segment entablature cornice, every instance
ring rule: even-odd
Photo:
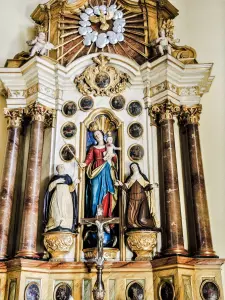
[[[213,64],[203,64],[185,65],[170,55],[166,55],[151,63],[147,62],[140,67],[135,61],[119,55],[105,53],[110,59],[110,65],[127,74],[130,79],[127,88],[139,89],[144,91],[145,96],[144,100],[150,104],[160,102],[165,98],[173,98],[178,103],[188,105],[198,104],[203,94],[208,92],[214,77],[210,76]],[[78,59],[68,67],[64,67],[52,60],[45,57],[35,57],[19,68],[0,68],[0,77],[7,91],[7,106],[13,108],[20,107],[24,107],[35,101],[52,108],[57,108],[59,103],[61,103],[63,93],[69,91],[75,95],[78,91],[74,82],[75,77],[80,75],[85,69],[93,63],[92,58],[98,55],[98,52]]]

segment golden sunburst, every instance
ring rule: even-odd
[[[70,13],[61,13],[59,24],[60,35],[59,43],[56,47],[58,50],[58,56],[57,60],[64,65],[68,65],[76,59],[81,56],[93,53],[102,52],[106,52],[124,55],[141,63],[148,57],[148,45],[145,39],[145,33],[147,28],[143,13],[136,13],[129,10],[116,0],[92,0],[87,3],[80,9]],[[123,13],[123,18],[125,19],[126,23],[124,27],[125,31],[123,34],[125,39],[115,44],[108,44],[102,49],[97,47],[95,43],[92,42],[90,46],[85,46],[83,42],[85,38],[81,35],[80,35],[78,30],[79,28],[80,14],[84,12],[87,7],[93,7],[101,5],[105,5],[108,7],[113,4],[117,4],[117,10],[120,9]],[[96,17],[95,23],[91,23],[91,27],[101,33],[100,26],[104,27],[101,23],[99,24]],[[113,20],[107,20],[107,29],[112,30]]]

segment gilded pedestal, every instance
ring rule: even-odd
[[[23,110],[11,110],[6,109],[5,114],[8,119],[8,141],[7,143],[5,159],[0,196],[0,250],[0,259],[6,259],[7,255],[7,248],[8,242],[9,228],[11,217],[13,200],[13,196],[15,184],[16,170],[18,155],[20,141],[21,125],[22,116]]]
[[[142,261],[151,260],[152,258],[153,251],[157,244],[157,232],[152,231],[148,230],[138,230],[134,231],[130,231],[126,233],[127,237],[127,243],[132,252],[136,253],[135,261]]]
[[[75,242],[75,234],[74,234],[70,232],[50,232],[44,234],[44,244],[46,249],[51,255],[50,261],[67,261],[66,255],[68,254],[72,247]]]

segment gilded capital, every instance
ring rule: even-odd
[[[200,116],[200,115],[202,111],[202,105],[198,104],[190,107],[186,106],[182,106],[181,111],[179,116],[179,120],[180,124],[188,125],[189,124],[199,124]]]
[[[23,118],[23,114],[24,110],[22,108],[16,109],[12,109],[4,108],[4,114],[7,119],[7,128],[13,128],[11,127],[17,128],[21,127]]]
[[[177,115],[180,111],[180,106],[177,105],[173,103],[169,100],[166,100],[165,102],[158,104],[153,105],[150,109],[150,114],[154,121],[160,123],[166,120],[173,120],[173,117]]]
[[[27,116],[31,117],[31,120],[34,121],[38,121],[46,123],[46,124],[48,128],[49,123],[49,119],[53,119],[53,114],[55,117],[55,110],[36,103],[33,104],[27,107],[25,111]]]

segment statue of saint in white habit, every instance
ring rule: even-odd
[[[78,178],[74,183],[72,179],[68,174],[65,174],[65,169],[63,164],[56,166],[58,174],[53,176],[49,183],[45,196],[44,201],[44,232],[55,231],[67,231],[74,232],[76,228],[77,223],[78,209],[77,198],[75,188],[79,182]]]

